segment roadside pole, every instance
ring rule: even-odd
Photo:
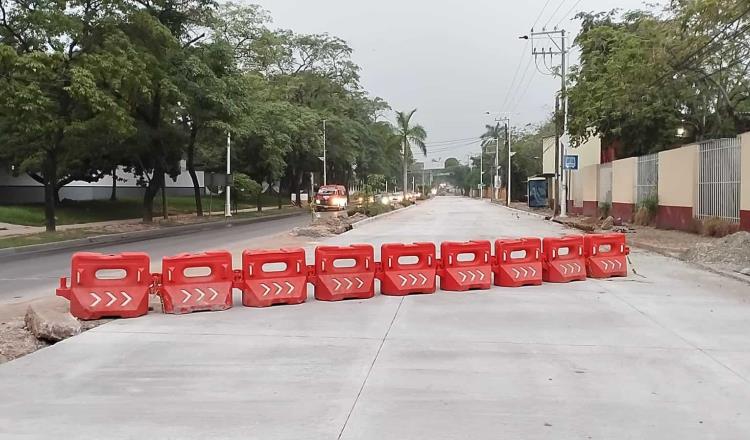
[[[326,150],[326,121],[324,118],[323,123],[323,155],[322,159],[323,163],[323,186],[327,185],[327,173]]]
[[[511,201],[511,156],[512,158],[511,149],[511,135],[510,114],[505,118],[506,124],[506,131],[508,151],[508,166],[507,185],[506,204],[509,208]]]
[[[232,216],[231,212],[230,183],[231,168],[230,164],[231,156],[231,133],[227,132],[227,140],[226,163],[226,187],[225,191],[226,195],[225,210],[225,217],[227,218]]]

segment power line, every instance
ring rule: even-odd
[[[546,9],[549,4],[551,0],[547,0],[536,19],[533,25],[532,24],[532,29],[536,27],[536,25]]]
[[[517,88],[515,89],[516,91],[521,90],[522,85],[526,79],[528,73],[530,68],[534,61],[534,57],[530,57]],[[516,93],[513,98],[508,103],[511,107],[511,111],[513,111],[517,105],[516,102],[520,99],[520,95]],[[533,79],[534,76],[530,77],[526,87],[528,89],[530,83]]]
[[[562,6],[568,1],[566,0],[562,0],[558,5],[556,9],[555,9],[550,17],[543,27],[544,28],[546,28],[553,19]]]
[[[518,77],[519,72],[523,63],[524,55],[527,51],[529,43],[529,40],[526,40],[525,44],[519,57],[517,66],[512,80],[506,92],[501,108],[505,108],[506,104],[507,104],[514,86],[516,85],[516,81]]]
[[[426,142],[425,144],[429,146],[431,145],[438,146],[440,145],[438,144],[446,144],[457,143],[475,140],[478,137],[474,136],[473,137],[460,139],[445,140],[439,141]]]
[[[564,20],[570,16],[570,15],[574,10],[582,1],[583,0],[577,0],[573,5],[562,17],[554,27],[558,27]]]

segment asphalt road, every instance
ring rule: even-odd
[[[177,316],[158,314],[110,323],[0,367],[0,439],[74,438],[79,439],[410,439],[449,440],[544,439],[750,439],[750,290],[747,284],[698,269],[680,261],[638,250],[630,256],[640,276],[511,289],[495,287],[487,291],[453,292],[326,303],[312,300],[300,305],[254,309],[237,306],[230,310]],[[440,198],[370,223],[325,242],[329,243],[439,241],[531,235],[541,236],[568,233],[562,226],[475,200]]]
[[[249,224],[240,226],[222,227],[212,230],[123,244],[103,245],[92,246],[84,251],[107,253],[132,252],[147,252],[152,258],[152,270],[158,270],[161,257],[187,252],[195,252],[213,249],[230,249],[236,254],[244,247],[252,248],[257,239],[288,231],[297,226],[309,223],[309,217],[305,215],[301,216]],[[50,253],[12,257],[0,260],[0,303],[16,302],[50,294],[54,295],[60,276],[70,276],[70,261],[73,251],[55,251]]]

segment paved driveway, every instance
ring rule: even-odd
[[[239,307],[224,312],[174,316],[156,314],[137,319],[117,321],[0,367],[0,439],[334,439],[750,439],[750,288],[745,284],[709,273],[669,258],[637,251],[631,257],[640,276],[535,287],[392,298],[378,295],[371,300],[251,309]],[[363,226],[327,242],[336,243],[471,239],[523,235],[553,235],[567,232],[558,225],[482,202],[456,198],[441,198]]]

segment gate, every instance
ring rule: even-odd
[[[659,163],[658,154],[652,154],[638,157],[637,170],[636,195],[636,201],[637,205],[642,204],[648,198],[657,196],[658,192],[658,169]]]
[[[698,211],[697,218],[704,218],[719,217],[735,223],[739,222],[740,200],[740,145],[739,138],[726,138],[700,142],[699,147]]]

